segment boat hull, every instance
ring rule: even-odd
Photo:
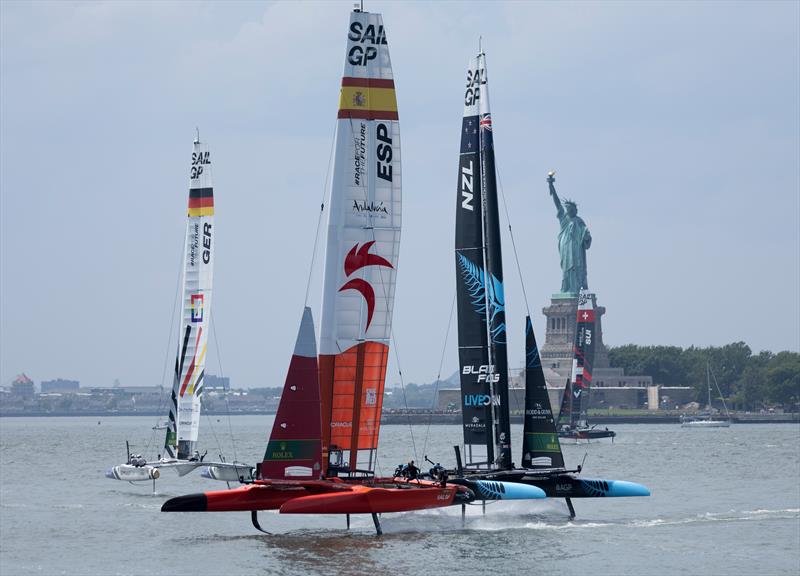
[[[127,464],[121,464],[108,469],[105,476],[111,479],[133,482],[154,480],[160,478],[160,473],[158,468],[149,465],[141,466],[135,466]]]
[[[559,431],[558,434],[559,438],[566,439],[571,439],[577,441],[583,440],[588,441],[609,438],[613,439],[616,435],[616,432],[606,429],[599,429],[601,430],[590,428],[592,429],[582,429],[566,431]]]
[[[730,427],[730,421],[710,420],[697,420],[695,421],[687,421],[682,423],[681,426],[685,428],[726,428]]]
[[[295,481],[258,481],[238,488],[187,495],[169,499],[162,507],[162,512],[209,512],[279,510],[283,513],[299,514],[308,513],[351,514],[407,511],[448,506],[453,504],[456,493],[467,492],[457,485],[442,487],[437,484],[421,484],[413,483],[404,485],[390,481],[371,485],[347,483],[337,479],[327,480]]]
[[[450,481],[453,484],[461,485],[469,489],[474,494],[474,500],[492,501],[495,500],[520,500],[541,499],[546,498],[545,492],[540,488],[531,484],[524,483],[493,480],[471,480],[458,478]]]
[[[288,501],[280,507],[280,514],[345,514],[401,512],[451,506],[456,493],[456,487],[426,486],[409,486],[401,488],[391,488],[360,486],[354,486],[347,492],[320,494],[301,497]]]
[[[567,473],[560,472],[544,473],[534,470],[517,469],[501,472],[497,472],[487,476],[483,480],[496,480],[526,484],[540,488],[549,498],[578,498],[650,496],[650,491],[643,485],[633,482],[617,480],[584,478]]]
[[[166,501],[162,506],[162,512],[217,512],[240,511],[276,510],[286,502],[294,498],[310,494],[306,489],[296,486],[278,487],[259,484],[251,484],[241,487],[227,490],[213,491],[176,497]]]
[[[201,471],[201,476],[213,480],[229,482],[234,482],[251,481],[254,479],[253,474],[253,470],[251,466],[245,464],[241,465],[229,464],[217,464],[204,467]]]

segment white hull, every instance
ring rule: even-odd
[[[224,463],[222,464],[217,464],[204,467],[201,471],[201,476],[214,480],[230,482],[240,482],[242,478],[246,481],[253,481],[253,468],[246,464],[232,464]]]
[[[106,473],[106,477],[113,479],[131,482],[154,480],[160,477],[161,471],[169,469],[173,470],[180,476],[187,475],[197,468],[206,465],[199,461],[195,461],[171,459],[162,459],[162,460],[141,466],[136,466],[129,464],[123,464],[112,467]]]
[[[683,422],[681,426],[689,428],[725,428],[730,427],[730,421],[714,420],[696,420],[694,421]]]
[[[135,466],[128,464],[122,464],[110,468],[106,473],[107,478],[131,482],[155,480],[160,477],[160,473],[158,469],[150,465],[140,466]]]

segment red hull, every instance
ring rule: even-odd
[[[165,502],[161,511],[207,512],[278,510],[282,513],[302,514],[306,513],[349,514],[411,511],[452,505],[458,486],[443,487],[430,483],[423,484],[415,483],[406,484],[389,480],[379,481],[379,485],[347,483],[337,479],[324,480],[295,481],[281,480],[263,480],[238,488],[177,497]]]
[[[288,501],[280,507],[280,514],[346,514],[399,512],[448,506],[452,504],[456,492],[454,488],[430,487],[387,488],[363,486],[353,486],[346,492],[318,494],[296,498]]]

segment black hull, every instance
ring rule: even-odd
[[[559,438],[578,440],[586,440],[588,441],[609,438],[613,439],[616,435],[614,431],[606,429],[593,429],[582,429],[566,431],[559,431],[558,434]]]

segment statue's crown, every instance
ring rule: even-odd
[[[576,208],[577,208],[577,206],[576,202],[570,199],[565,199],[563,203],[566,206],[570,205]]]

